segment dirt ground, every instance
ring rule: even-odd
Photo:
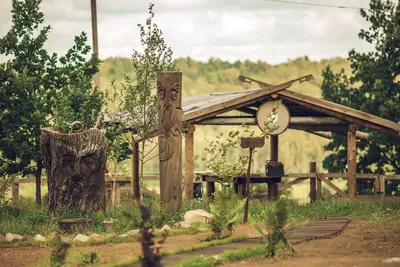
[[[71,262],[75,262],[80,252],[89,253],[93,251],[97,252],[100,257],[100,261],[99,264],[106,264],[115,263],[122,260],[126,260],[141,254],[141,248],[139,242],[128,242],[130,243],[107,244],[92,246],[73,247],[68,251],[67,261]],[[30,266],[39,267],[46,266],[52,250],[52,247],[0,247],[0,266],[9,267],[32,267]],[[184,235],[168,237],[162,247],[166,251],[184,247],[189,247],[204,240],[206,236],[205,232],[200,234],[192,235]],[[71,264],[73,267],[75,264]]]
[[[276,259],[264,258],[259,257],[254,259],[244,261],[225,265],[230,267],[247,266],[257,267],[260,266],[305,267],[378,267],[383,266],[387,267],[400,266],[400,263],[383,263],[383,260],[396,257],[400,258],[400,222],[384,222],[381,224],[373,224],[360,221],[350,223],[340,235],[331,239],[319,240],[314,240],[294,246],[298,254],[289,254],[284,253]]]
[[[359,267],[400,266],[400,264],[393,264],[381,263],[385,259],[395,257],[400,257],[400,222],[385,221],[378,223],[370,223],[362,221],[356,221],[350,223],[341,235],[332,239],[322,240],[316,240],[294,246],[298,254],[283,254],[275,259],[264,259],[260,257],[242,262],[225,265],[230,267],[243,266],[294,266],[299,267],[303,266],[312,267],[339,266]],[[50,255],[51,251],[50,247],[14,247],[10,248],[0,248],[0,266],[15,267],[31,266],[40,267],[45,265]],[[81,252],[89,253],[96,250],[100,257],[100,264],[107,264],[129,259],[140,254],[140,245],[136,243],[107,244],[94,246],[72,248],[69,253],[68,260],[75,263],[77,255]],[[200,234],[169,237],[163,246],[163,250],[169,251],[177,248],[188,247],[200,242],[206,238],[207,234],[204,233]],[[257,236],[257,233],[251,225],[237,227],[233,235],[238,236],[247,235],[251,237]]]

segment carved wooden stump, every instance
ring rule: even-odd
[[[104,171],[107,157],[107,139],[98,129],[94,128],[75,133],[62,133],[49,129],[43,129],[41,133],[41,143],[44,154],[44,161],[47,172],[48,180],[49,202],[49,212],[59,215],[67,211],[72,211],[80,213],[89,213],[99,211],[104,211],[106,207]]]

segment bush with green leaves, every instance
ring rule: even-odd
[[[268,214],[265,220],[265,226],[268,232],[264,232],[258,225],[255,225],[256,230],[262,235],[262,241],[266,243],[267,249],[267,256],[275,257],[276,252],[277,244],[282,243],[284,249],[288,248],[295,252],[292,246],[285,236],[285,232],[284,227],[286,226],[288,219],[288,213],[287,202],[284,198],[280,198],[275,204],[274,210]]]
[[[236,194],[230,191],[228,187],[223,187],[221,191],[217,190],[215,193],[214,201],[210,205],[210,211],[213,216],[211,220],[210,218],[209,224],[213,233],[212,239],[222,238],[230,236],[232,234],[234,226],[239,223],[243,215],[243,209],[245,204],[245,200],[239,200]]]
[[[84,266],[93,265],[99,262],[100,261],[100,257],[97,252],[93,251],[89,253],[83,253],[83,252],[78,255],[79,265],[77,266]]]

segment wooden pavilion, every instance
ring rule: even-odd
[[[333,133],[340,133],[347,136],[348,194],[350,198],[356,197],[356,155],[357,151],[356,140],[368,140],[368,134],[361,130],[368,129],[400,138],[400,124],[332,102],[298,93],[288,89],[296,82],[307,82],[313,79],[312,74],[277,85],[272,85],[257,81],[261,88],[257,89],[232,92],[203,94],[182,99],[182,121],[186,125],[185,146],[186,163],[185,168],[185,193],[187,198],[193,198],[194,164],[194,147],[195,125],[256,125],[256,115],[258,107],[267,101],[281,99],[290,112],[290,122],[288,127],[292,129],[301,130],[327,138],[331,138]],[[133,190],[138,192],[138,157],[132,157],[132,176]],[[278,160],[278,136],[271,136],[270,140],[271,160]],[[272,180],[268,184],[269,195],[277,195],[278,190],[276,182]],[[156,137],[156,132],[151,136]],[[138,149],[137,145],[132,149]],[[235,113],[231,111],[241,111]]]

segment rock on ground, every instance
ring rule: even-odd
[[[168,232],[172,230],[170,226],[169,225],[165,225],[159,230]]]
[[[13,242],[18,241],[23,239],[24,238],[20,235],[11,233],[7,233],[6,236],[6,241],[9,242]]]
[[[179,222],[174,225],[174,228],[181,229],[185,229],[190,228],[191,224],[192,224],[191,222],[183,221],[181,222]]]
[[[79,234],[72,240],[74,241],[87,242],[89,239],[89,237],[85,235]]]
[[[105,240],[105,236],[104,235],[96,234],[92,234],[90,237],[91,240],[97,241],[101,242]]]
[[[196,209],[198,210],[191,210],[186,212],[184,216],[184,221],[187,222],[193,223],[196,222],[207,222],[212,218],[212,214],[200,209]]]
[[[120,238],[125,238],[129,236],[128,234],[121,234],[117,236]]]
[[[24,235],[23,237],[23,241],[33,241],[33,237],[29,235]]]
[[[60,241],[64,243],[68,243],[72,241],[72,239],[68,237],[62,237],[61,236]]]
[[[136,230],[132,230],[128,232],[127,231],[127,235],[132,236],[130,237],[134,237],[138,235],[140,231],[141,230],[138,230],[134,229]]]
[[[38,234],[34,236],[34,240],[36,241],[45,242],[46,240],[46,238],[41,235]]]
[[[109,239],[113,238],[117,236],[116,234],[107,234],[105,238]]]

